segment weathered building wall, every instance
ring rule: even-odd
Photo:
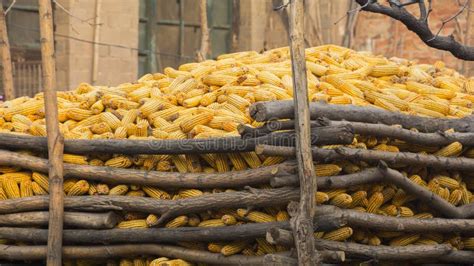
[[[72,89],[82,82],[113,86],[122,83],[136,80],[138,64],[138,51],[134,48],[138,48],[138,15],[139,1],[121,0],[100,0],[101,4],[99,13],[100,19],[98,42],[123,46],[128,48],[100,45],[98,51],[98,58],[97,79],[93,82],[93,68],[94,46],[90,41],[94,39],[94,18],[96,14],[96,0],[58,0],[60,4],[70,11],[72,16],[57,8],[55,13],[57,74],[57,85],[60,90]]]

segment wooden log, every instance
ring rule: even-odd
[[[353,129],[355,134],[378,137],[387,137],[391,139],[396,139],[420,145],[433,146],[444,146],[456,141],[461,143],[466,146],[474,146],[474,133],[468,132],[447,132],[441,131],[430,133],[417,132],[412,130],[402,128],[389,125],[342,121],[331,121],[325,118],[311,121],[311,128],[324,126],[349,125]],[[254,128],[244,125],[239,125],[239,131],[243,137],[254,137],[266,135],[278,130],[289,130],[294,129],[294,120],[287,120],[283,121],[270,121],[260,128]]]
[[[317,161],[326,162],[331,162],[341,160],[351,160],[371,162],[385,161],[389,165],[397,164],[410,165],[417,165],[431,167],[439,169],[462,170],[470,171],[470,170],[474,169],[474,159],[459,157],[446,157],[406,152],[397,152],[399,153],[371,150],[356,149],[344,147],[339,147],[335,149],[326,149],[313,147],[312,150],[313,156]],[[259,154],[275,156],[295,157],[295,148],[293,147],[274,146],[264,145],[258,145],[255,150]]]
[[[90,229],[107,229],[114,228],[122,218],[113,212],[99,213],[71,212],[64,212],[64,225],[72,227]],[[31,227],[43,226],[48,224],[49,216],[49,212],[28,212],[0,215],[0,226]],[[20,230],[29,230],[25,228],[17,228]]]
[[[291,58],[293,89],[293,102],[295,107],[293,113],[295,118],[296,148],[296,157],[298,165],[298,174],[300,185],[300,198],[298,206],[294,208],[294,211],[288,211],[291,217],[290,222],[294,236],[298,259],[298,264],[305,266],[318,265],[321,259],[315,248],[313,232],[311,223],[312,218],[316,211],[316,203],[313,197],[317,191],[317,185],[316,181],[313,177],[315,173],[311,150],[311,145],[313,137],[317,139],[322,136],[319,134],[312,135],[310,124],[310,118],[306,69],[304,30],[304,0],[290,0],[289,25],[290,56]]]
[[[289,222],[273,222],[269,223],[251,223],[235,226],[228,226],[208,228],[204,227],[159,228],[150,228],[145,230],[127,229],[93,230],[87,229],[64,229],[64,242],[70,244],[95,244],[142,243],[166,243],[189,242],[224,242],[253,239],[265,237],[266,231],[271,228],[276,227],[289,230],[290,226]],[[30,228],[0,227],[0,237],[7,239],[13,239],[19,241],[30,243],[46,243],[47,239],[47,230],[43,229]],[[335,216],[330,214],[326,214],[314,219],[313,226],[319,230],[327,231],[336,229],[346,225],[346,222],[342,216]]]
[[[370,246],[361,244],[346,242],[339,242],[320,239],[316,239],[315,244],[317,248],[322,249],[343,251],[350,258],[361,258],[392,261],[399,261],[421,259],[427,259],[440,258],[448,254],[454,250],[449,244],[431,245],[420,245],[398,246],[400,247],[379,245],[380,246]],[[294,242],[292,234],[289,231],[276,228],[272,228],[267,233],[266,240],[272,244],[276,244],[288,246],[292,246]],[[456,263],[456,260],[451,261]]]
[[[61,251],[64,208],[63,199],[64,194],[63,189],[63,149],[64,145],[63,138],[59,129],[58,120],[58,109],[56,89],[56,80],[54,39],[53,18],[53,14],[50,0],[39,0],[39,16],[41,43],[42,67],[42,76],[44,92],[44,99],[46,123],[49,166],[49,191],[50,195],[49,210],[49,227],[47,261],[48,266],[58,266],[62,265]]]
[[[64,164],[64,176],[84,179],[90,181],[94,181],[112,184],[134,184],[173,188],[236,188],[246,186],[254,186],[268,183],[272,177],[278,176],[295,174],[296,166],[295,162],[285,162],[280,164],[271,166],[248,170],[209,174],[203,173],[186,173],[170,172],[150,171],[135,169],[127,169],[99,166],[68,164]],[[17,166],[22,168],[45,173],[48,171],[48,161],[45,159],[25,154],[4,150],[0,150],[0,165],[4,165]]]
[[[299,191],[291,188],[280,188],[278,189],[251,189],[251,191],[242,191],[218,193],[191,198],[175,200],[163,200],[145,197],[121,196],[78,196],[66,197],[64,203],[66,209],[70,210],[93,211],[108,211],[113,210],[122,211],[130,211],[160,214],[171,216],[176,215],[181,215],[216,209],[227,208],[243,208],[251,206],[255,207],[278,206],[282,206],[286,204],[290,201],[299,199]],[[43,210],[47,209],[49,196],[35,196],[32,197],[4,200],[0,206],[0,214]]]
[[[229,137],[206,139],[161,140],[98,139],[94,140],[72,139],[65,140],[64,149],[65,153],[82,154],[104,153],[123,154],[189,154],[212,153],[246,152],[254,150],[256,145],[263,144],[294,146],[295,137],[294,133],[284,132],[279,132],[257,138],[243,139],[239,137]],[[314,131],[311,140],[311,145],[349,144],[352,142],[354,135],[350,126],[342,125],[333,127],[320,127]],[[43,151],[47,150],[47,143],[46,138],[33,136],[5,133],[0,133],[0,147],[6,149],[15,149],[39,151]]]
[[[234,265],[238,264],[251,265],[263,265],[263,256],[253,256],[235,255],[226,257],[221,254],[212,253],[207,251],[196,250],[192,250],[180,247],[167,245],[149,244],[140,244],[138,245],[86,246],[66,246],[62,248],[62,254],[65,259],[97,259],[120,258],[127,258],[146,255],[159,257],[178,258],[192,262],[199,262],[220,265]],[[0,245],[0,259],[13,260],[41,260],[46,256],[47,246],[24,246]]]
[[[3,3],[0,3],[0,54],[2,69],[2,81],[3,89],[5,96],[5,100],[11,100],[15,98],[15,94],[12,67],[9,39],[8,36],[7,28],[3,6]]]
[[[273,266],[294,265],[292,266],[298,265],[298,260],[290,257],[288,256],[276,254],[267,254],[266,256],[265,254],[263,261],[264,265]]]
[[[322,103],[310,103],[309,110],[310,108],[311,119],[316,119],[319,117],[325,117],[331,120],[335,120],[339,121],[343,120],[355,122],[374,123],[380,123],[388,125],[394,125],[398,124],[407,129],[415,128],[423,132],[431,132],[444,131],[452,128],[458,132],[474,132],[474,118],[470,116],[460,119],[452,119],[432,118],[410,115],[388,111],[372,107],[362,107],[350,105],[334,105]],[[259,102],[252,105],[249,110],[251,117],[258,121],[266,121],[278,119],[290,119],[294,118],[294,102],[288,101]]]
[[[359,185],[380,182],[382,178],[382,174],[380,173],[379,169],[374,167],[375,168],[368,168],[356,173],[344,175],[328,176],[320,176],[316,177],[317,184],[319,188],[324,189],[347,188]],[[272,187],[297,186],[299,185],[299,181],[296,175],[289,174],[285,175],[275,176],[271,178],[270,183]]]
[[[249,256],[241,255],[223,256],[222,254],[199,250],[193,250],[181,247],[169,245],[147,244],[130,244],[126,245],[94,246],[66,246],[62,248],[63,257],[67,259],[104,259],[127,258],[139,256],[147,256],[177,258],[196,263],[203,263],[215,265],[267,265],[265,262],[271,259],[268,255],[260,256]],[[46,246],[26,246],[0,245],[0,259],[16,261],[29,260],[42,260],[46,253]],[[342,262],[341,260],[335,261],[338,259],[345,258],[342,252],[328,250],[321,253],[324,261],[335,262]],[[278,253],[273,255],[278,257]],[[286,252],[279,254],[288,254]]]
[[[430,233],[428,232],[449,233],[457,232],[455,233],[474,234],[474,220],[470,219],[451,219],[442,218],[420,219],[405,217],[393,217],[355,211],[350,209],[341,209],[335,206],[327,205],[323,205],[319,207],[321,215],[328,215],[330,214],[335,217],[339,217],[347,222],[347,226],[356,227],[367,228],[371,230],[403,232]]]
[[[209,55],[211,46],[209,30],[208,25],[207,4],[207,0],[200,0],[199,3],[200,24],[201,32],[201,40],[200,49],[197,56],[197,61],[201,62],[205,60],[206,60]]]

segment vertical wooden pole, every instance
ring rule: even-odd
[[[6,23],[5,15],[2,2],[0,0],[0,8],[1,6],[0,15],[0,44],[1,60],[3,68],[2,73],[2,78],[4,91],[6,100],[12,100],[15,96],[14,85],[13,81],[12,66],[10,51],[10,48]]]
[[[99,46],[98,42],[100,41],[100,22],[101,0],[96,0],[95,5],[95,9],[94,30],[94,35],[93,54],[92,71],[92,75],[91,84],[94,85],[96,84],[98,78],[99,68],[98,70],[99,64]]]
[[[231,50],[232,52],[236,52],[238,51],[240,24],[240,0],[233,0],[232,3],[232,25],[231,46]]]
[[[156,45],[156,33],[155,28],[156,30],[157,10],[157,0],[148,0],[146,7],[147,20],[146,29],[146,36],[147,48],[148,52],[146,68],[148,73],[156,73],[158,68],[157,66]]]
[[[207,0],[200,0],[200,15],[201,37],[201,41],[200,50],[198,54],[198,61],[205,61],[209,53],[210,42],[207,14]]]
[[[53,28],[53,16],[51,4],[51,0],[39,0],[39,11],[42,61],[44,95],[46,119],[49,166],[49,195],[50,193],[49,214],[47,266],[60,266],[62,263],[62,241],[63,219],[64,204],[63,199],[63,161],[62,163],[64,141],[59,129],[58,122],[57,99],[55,88],[56,81]]]
[[[315,249],[312,219],[316,206],[314,197],[317,190],[313,160],[311,150],[310,118],[308,97],[306,67],[304,39],[304,0],[290,0],[289,28],[290,50],[291,56],[293,80],[295,115],[296,145],[298,168],[298,172],[300,183],[300,200],[299,205],[295,204],[289,204],[289,210],[292,217],[290,222],[293,232],[298,255],[298,259],[299,265],[317,265],[320,261]]]
[[[184,0],[178,0],[179,2],[179,50],[180,60],[179,64],[181,64],[182,57],[184,54]]]

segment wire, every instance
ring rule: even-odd
[[[126,46],[124,45],[107,43],[101,42],[97,42],[67,35],[60,34],[56,33],[53,34],[57,37],[59,37],[64,38],[86,43],[95,44],[102,46],[114,47],[124,49],[128,49],[134,51],[140,51],[149,53],[149,50],[143,50],[138,48]],[[160,52],[154,52],[154,54],[159,55],[173,57],[183,59],[194,59],[194,57],[190,56],[181,56],[176,54],[172,54]],[[11,26],[19,29],[28,30],[26,31],[40,32],[38,31],[40,30],[27,27],[12,23],[9,23],[8,26]]]
[[[91,18],[86,20],[74,15],[68,10],[58,2],[56,1],[58,0],[53,0],[53,1],[56,5],[58,7],[62,10],[67,14],[72,17],[75,18],[83,23],[86,23],[90,25],[91,26],[96,26],[97,24],[92,23],[89,21],[95,18]]]
[[[16,0],[13,0],[12,2],[4,12],[4,15],[7,15],[8,13],[12,8],[15,4],[16,2]]]

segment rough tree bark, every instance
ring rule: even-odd
[[[56,82],[53,18],[53,14],[50,0],[39,0],[39,10],[42,60],[44,95],[48,144],[48,156],[50,164],[49,169],[49,189],[50,197],[49,208],[50,212],[49,227],[47,260],[47,264],[51,266],[59,266],[63,263],[61,255],[64,204],[63,199],[64,195],[63,188],[63,138],[59,130],[58,120],[57,99],[55,88]]]
[[[12,69],[12,65],[10,52],[10,48],[8,34],[6,25],[5,14],[3,8],[3,3],[0,3],[0,43],[1,61],[3,69],[2,70],[2,76],[3,88],[6,100],[10,100],[15,97],[14,88]]]

